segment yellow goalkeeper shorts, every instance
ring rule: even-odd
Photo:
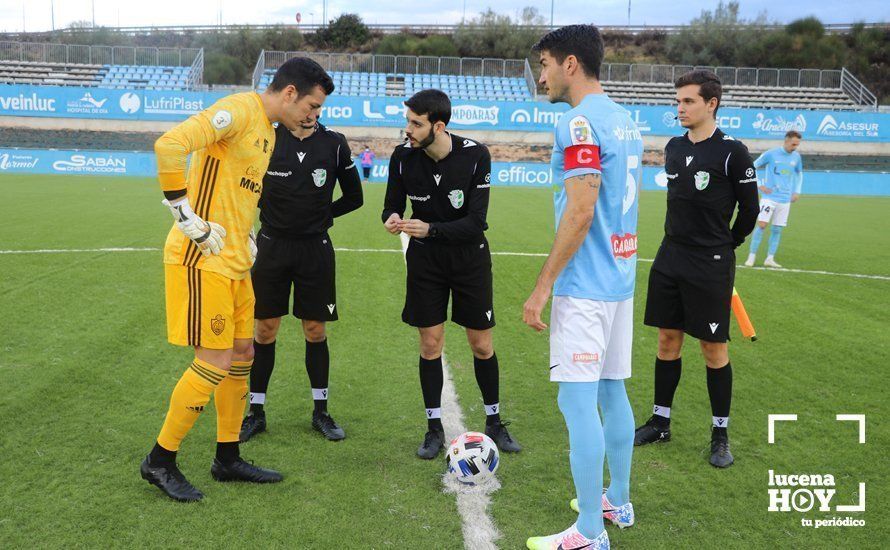
[[[175,264],[165,264],[165,287],[168,341],[174,345],[197,346],[213,349],[232,349],[236,338],[253,338],[254,311],[255,299],[250,276],[242,280],[234,280],[217,273]]]

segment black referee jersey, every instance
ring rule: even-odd
[[[360,175],[351,157],[351,152],[345,136],[318,124],[313,134],[303,139],[297,138],[280,123],[276,129],[276,142],[263,183],[263,189],[259,205],[261,209],[260,219],[264,233],[284,238],[299,238],[324,234],[333,224],[333,219],[359,208],[363,202],[363,198]],[[338,180],[343,194],[338,200],[333,200],[334,188]]]
[[[718,127],[710,138],[693,144],[687,134],[672,138],[665,147],[665,169],[667,177],[667,210],[665,224],[666,240],[676,244],[698,247],[738,247],[754,228],[759,211],[756,173],[750,154],[742,143],[725,134]],[[738,215],[730,228],[730,222],[738,204]]]
[[[439,161],[432,159],[423,149],[411,147],[408,143],[395,149],[390,160],[388,181],[382,217],[384,222],[394,213],[404,216],[407,199],[411,201],[412,217],[431,224],[428,238],[437,242],[456,244],[477,242],[481,240],[488,227],[486,219],[489,200],[491,161],[487,147],[479,142],[451,134],[452,149],[448,155]]]

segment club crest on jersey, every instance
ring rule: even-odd
[[[701,191],[707,188],[709,184],[710,174],[706,171],[697,171],[694,176],[695,186],[697,190]]]
[[[315,169],[312,174],[313,181],[316,187],[324,187],[326,180],[326,170],[322,169]]]
[[[586,144],[593,144],[592,136],[592,132],[589,121],[583,116],[575,116],[570,123],[572,145]]]
[[[448,197],[453,207],[457,209],[461,208],[464,203],[464,192],[461,190],[454,190],[448,193]]]
[[[211,329],[214,334],[218,336],[224,331],[225,327],[225,318],[221,314],[217,314],[211,321]]]

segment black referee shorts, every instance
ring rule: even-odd
[[[251,271],[254,292],[256,299],[255,318],[262,319],[281,317],[287,314],[291,289],[294,288],[293,315],[299,319],[319,321],[334,321],[338,319],[335,283],[335,253],[331,239],[327,234],[299,239],[291,239],[268,235],[266,229],[261,229],[257,237],[258,251],[256,261]]]
[[[494,327],[492,263],[488,244],[486,240],[473,244],[442,244],[412,238],[406,252],[407,273],[406,300],[402,315],[403,322],[416,327],[430,327],[446,322],[449,297],[453,298],[451,320],[467,329],[484,330]]]
[[[714,249],[704,248],[698,249],[663,241],[658,251],[650,272],[644,320],[645,325],[661,328],[682,330],[687,334],[704,341],[721,343],[729,340],[729,328],[732,292],[735,272],[735,253],[731,247]]]

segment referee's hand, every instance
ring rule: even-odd
[[[383,223],[386,230],[392,234],[397,234],[401,231],[399,225],[402,221],[398,213],[394,213]]]
[[[420,238],[424,238],[428,236],[429,232],[429,224],[419,219],[408,219],[401,221],[398,225],[399,229],[411,237]]]
[[[541,319],[542,312],[548,301],[550,296],[550,291],[546,289],[542,290],[536,287],[524,305],[523,310],[523,321],[530,327],[539,332],[549,328]]]

